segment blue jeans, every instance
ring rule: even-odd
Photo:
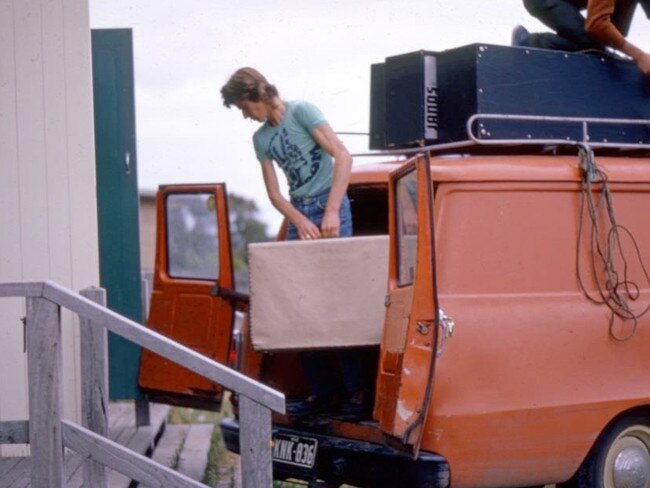
[[[369,381],[365,356],[355,349],[346,349],[335,352],[335,356],[343,376],[341,381],[332,374],[327,355],[324,351],[303,351],[298,354],[305,375],[310,385],[313,394],[320,396],[331,395],[337,391],[341,382],[347,392],[352,392],[367,388]],[[320,228],[329,195],[329,189],[321,193],[311,196],[291,199],[292,205],[310,220]],[[352,236],[352,219],[349,199],[346,194],[342,200],[339,213],[340,223],[339,237],[347,237]],[[286,240],[298,240],[299,236],[296,228],[293,224],[289,223]]]
[[[524,5],[530,14],[555,31],[555,33],[532,33],[524,44],[529,47],[568,51],[575,51],[591,49],[603,49],[601,45],[590,37],[585,30],[585,18],[578,7],[568,0],[524,0]]]
[[[329,195],[329,189],[325,191],[313,196],[302,197],[298,198],[291,198],[291,202],[294,207],[320,228],[321,223],[323,219],[326,206]],[[339,213],[340,225],[339,237],[345,237],[352,236],[352,220],[349,200],[346,194],[342,200]],[[286,240],[298,240],[299,236],[296,227],[290,222],[288,227]]]

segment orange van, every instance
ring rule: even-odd
[[[376,380],[372,420],[353,423],[323,417],[309,423],[274,416],[274,475],[277,479],[298,478],[317,486],[402,487],[516,487],[552,485],[604,488],[648,488],[650,484],[650,314],[650,158],[633,152],[616,151],[594,155],[586,146],[579,151],[555,146],[538,152],[502,147],[487,151],[457,150],[452,155],[429,148],[402,160],[354,167],[349,190],[356,236],[389,235],[389,261],[381,342],[369,356]],[[247,298],[234,290],[224,185],[163,186],[158,195],[158,236],[156,268],[149,326],[224,363],[235,343],[239,370],[292,396],[308,393],[293,351],[255,351],[251,344]],[[174,398],[174,402],[217,408],[222,388],[144,351],[140,383],[155,398]],[[234,417],[221,422],[227,448],[238,451],[238,423]],[[194,242],[191,256],[179,257],[189,242]],[[174,235],[173,222],[183,222],[181,235]],[[243,320],[233,341],[235,316]]]

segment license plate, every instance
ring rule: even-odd
[[[307,468],[313,467],[315,462],[318,443],[316,439],[305,437],[276,433],[273,437],[273,460],[279,462]]]

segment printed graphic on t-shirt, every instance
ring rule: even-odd
[[[298,146],[290,141],[286,127],[282,129],[271,138],[269,146],[272,158],[277,162],[286,175],[290,188],[293,189],[299,188],[310,181],[317,173],[320,167],[322,155],[320,148],[316,143],[306,156],[303,154]]]

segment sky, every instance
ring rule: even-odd
[[[452,0],[183,0],[89,0],[91,28],[131,28],[133,32],[139,188],[152,191],[161,184],[225,182],[229,191],[256,201],[271,234],[275,233],[282,217],[269,203],[252,145],[252,134],[260,124],[243,118],[236,108],[226,109],[222,104],[219,90],[233,72],[243,66],[256,67],[279,89],[284,100],[307,100],[317,105],[336,132],[369,132],[370,66],[390,56],[420,50],[440,51],[474,43],[509,45],[512,28],[520,23],[532,31],[547,30],[543,25],[528,15],[521,0]],[[650,30],[644,15],[638,11],[627,38],[646,50],[650,49]],[[368,152],[368,139],[364,136],[340,136],[350,151],[356,154]],[[363,164],[369,158],[357,157],[354,164]]]

